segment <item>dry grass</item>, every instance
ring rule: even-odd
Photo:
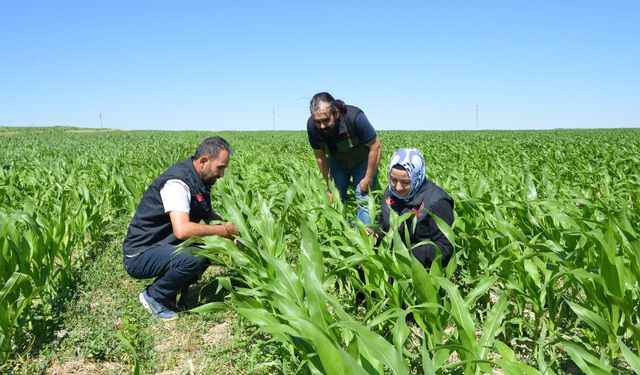
[[[130,374],[133,369],[125,368],[119,363],[106,362],[96,363],[86,360],[69,360],[69,361],[62,363],[55,362],[51,364],[51,367],[44,373],[52,375],[73,375],[96,374]]]

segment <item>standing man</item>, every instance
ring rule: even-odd
[[[212,211],[210,189],[217,179],[224,176],[232,150],[228,142],[221,137],[215,136],[204,140],[196,150],[195,155],[171,167],[154,181],[144,194],[131,222],[123,246],[125,270],[133,277],[139,279],[156,278],[154,282],[140,293],[139,298],[143,306],[155,317],[162,320],[172,320],[177,318],[177,311],[184,308],[188,286],[195,282],[209,265],[208,259],[196,257],[188,253],[175,253],[178,244],[189,238],[216,235],[230,238],[239,234],[235,225],[229,222],[218,225],[208,225],[209,221],[222,219]],[[181,293],[180,300],[176,303],[177,293]]]
[[[336,100],[328,93],[322,92],[313,96],[310,103],[310,116],[307,123],[308,138],[315,155],[316,161],[321,172],[328,184],[332,178],[340,194],[341,201],[345,202],[350,181],[358,203],[356,217],[364,224],[370,224],[371,220],[366,203],[369,191],[377,186],[378,165],[381,152],[381,145],[376,133],[363,111],[354,106],[347,105],[341,100]],[[330,192],[327,187],[327,195],[333,199]]]

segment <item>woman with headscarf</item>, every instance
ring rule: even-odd
[[[395,152],[391,159],[388,170],[388,185],[382,199],[381,208],[381,217],[377,220],[381,230],[387,232],[390,227],[389,219],[391,210],[395,211],[399,216],[408,212],[414,216],[401,224],[399,228],[400,237],[410,251],[425,267],[429,267],[437,255],[434,244],[415,245],[423,241],[432,241],[441,250],[443,267],[447,265],[453,253],[453,246],[438,227],[434,219],[428,212],[440,218],[450,226],[454,222],[453,200],[444,190],[426,178],[424,158],[417,148],[404,148]],[[410,243],[406,243],[405,230],[408,230]],[[417,222],[414,228],[413,222],[414,217]]]

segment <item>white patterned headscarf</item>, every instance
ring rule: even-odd
[[[390,191],[394,196],[407,202],[413,198],[426,179],[424,158],[420,151],[416,148],[404,148],[396,151],[391,158],[388,170],[388,178]],[[398,165],[407,171],[410,178],[411,188],[407,196],[403,197],[398,196],[391,185],[391,169]]]

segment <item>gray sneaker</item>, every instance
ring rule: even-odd
[[[143,306],[156,318],[160,320],[167,321],[177,319],[178,313],[165,306],[153,298],[148,295],[146,287],[139,295],[139,299]]]

